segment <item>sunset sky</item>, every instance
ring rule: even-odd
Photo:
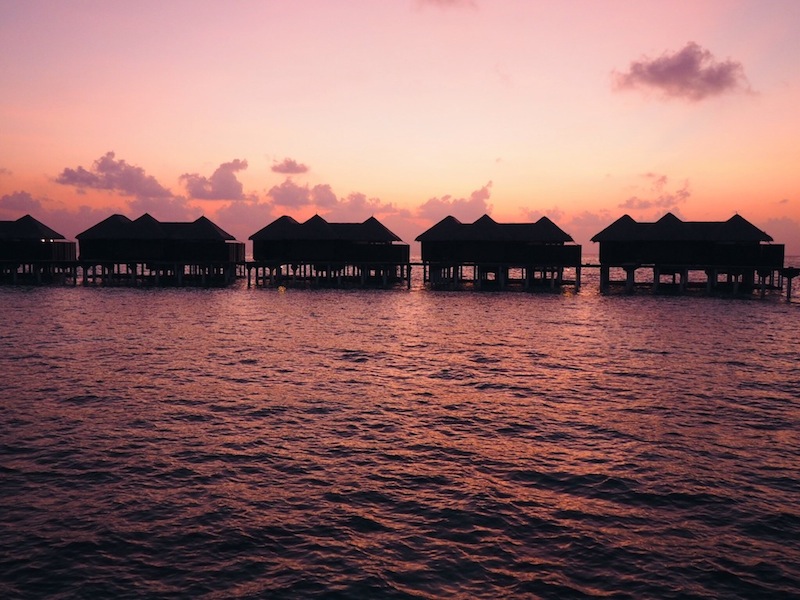
[[[737,212],[786,245],[788,254],[800,254],[800,8],[798,0],[589,1],[475,0],[112,1],[0,0],[0,219],[14,219],[28,213],[70,238],[116,211],[135,219],[145,211],[162,220],[187,220],[204,214],[241,240],[284,213],[301,220],[317,213],[332,221],[361,221],[374,215],[408,242],[448,213],[467,223],[487,213],[500,222],[523,222],[547,215],[591,252],[597,248],[587,240],[622,214],[653,221],[669,210],[686,220],[725,220]]]

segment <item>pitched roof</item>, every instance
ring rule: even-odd
[[[333,240],[374,243],[387,243],[403,241],[399,237],[378,221],[375,217],[371,217],[362,223],[330,223],[320,216],[315,215],[303,223],[299,223],[291,217],[283,216],[250,236],[250,240],[300,240],[304,241]]]
[[[0,221],[0,239],[3,240],[63,240],[65,237],[34,218],[28,214],[14,221]]]
[[[738,241],[773,241],[772,237],[762,230],[756,227],[740,215],[736,214],[720,225],[718,235],[723,236],[727,239]]]
[[[650,223],[639,223],[626,214],[591,238],[593,242],[605,242],[668,241],[672,242],[683,241],[732,242],[770,242],[774,239],[737,214],[726,221],[719,222],[697,221],[683,221],[671,213],[667,213],[657,221]]]
[[[167,235],[163,225],[148,213],[144,214],[127,225],[130,235],[135,239],[164,239]]]
[[[126,236],[129,226],[132,222],[128,217],[118,214],[114,214],[84,231],[76,235],[77,240],[90,240],[116,238],[122,238]]]
[[[105,240],[109,239],[146,240],[165,239],[195,241],[207,241],[211,240],[222,241],[234,240],[235,238],[220,228],[210,220],[203,216],[192,222],[160,222],[147,213],[133,221],[123,215],[116,214],[111,216],[76,236],[77,240]]]
[[[453,239],[459,232],[463,224],[452,216],[447,216],[417,237],[416,240],[422,242],[448,240]]]
[[[559,243],[572,242],[573,238],[546,217],[542,217],[534,223],[498,223],[486,214],[473,223],[465,225],[450,215],[417,237],[416,241],[425,242],[456,241],[489,242],[494,241],[509,241],[525,243]]]
[[[301,225],[294,218],[284,215],[269,224],[249,237],[249,239],[295,239],[295,236],[299,234],[300,230],[297,226]]]
[[[401,238],[391,231],[373,216],[362,223],[331,223],[331,225],[340,237],[354,241],[363,242],[402,242]]]
[[[160,224],[168,239],[192,241],[197,241],[201,240],[206,241],[210,240],[221,241],[232,241],[236,239],[204,216],[203,216],[192,222],[165,222]]]
[[[326,220],[317,214],[316,214],[303,223],[301,227],[305,239],[318,240],[327,240],[336,239],[336,235],[331,226]]]

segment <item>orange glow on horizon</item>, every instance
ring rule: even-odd
[[[736,11],[720,0],[697,6],[636,5],[612,0],[590,10],[557,3],[477,2],[434,8],[415,3],[369,4],[356,9],[345,3],[305,0],[289,7],[248,5],[224,8],[212,2],[193,2],[191,13],[147,0],[134,10],[124,5],[95,6],[90,20],[61,6],[20,5],[0,25],[0,46],[8,66],[0,75],[4,143],[0,149],[0,220],[30,213],[70,237],[116,211],[134,217],[146,211],[165,221],[206,214],[241,239],[283,213],[302,221],[317,212],[335,220],[361,221],[373,214],[412,237],[447,213],[469,222],[485,212],[506,223],[546,214],[581,242],[625,212],[647,221],[670,210],[689,220],[722,220],[737,211],[764,229],[780,220],[780,242],[800,254],[800,165],[799,56],[795,43],[800,17],[791,1],[741,2]],[[115,172],[97,173],[94,163],[113,151]],[[307,167],[303,172],[282,172],[275,166],[287,159]],[[723,70],[728,79],[706,78],[710,66]],[[660,79],[655,65],[670,65],[671,79]],[[247,167],[225,171],[225,164],[246,160]],[[189,175],[203,193],[188,188]]]

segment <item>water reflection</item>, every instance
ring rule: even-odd
[[[8,592],[134,595],[405,596],[571,596],[609,594],[629,597],[790,595],[800,581],[800,518],[796,506],[800,381],[791,305],[674,298],[399,292],[300,291],[244,293],[240,290],[93,290],[66,288],[15,294],[0,290],[10,319],[0,335],[3,449],[2,554]]]

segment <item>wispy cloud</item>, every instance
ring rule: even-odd
[[[488,204],[492,184],[490,180],[485,186],[472,192],[468,198],[454,198],[450,195],[439,197],[430,198],[418,208],[417,213],[420,217],[437,221],[449,215],[453,215],[460,220],[471,221],[478,219],[483,215],[491,212],[492,206]]]
[[[126,196],[135,196],[139,198],[172,198],[172,192],[160,184],[154,177],[147,175],[141,167],[128,164],[123,159],[117,160],[114,152],[108,152],[103,156],[95,161],[89,170],[80,165],[76,169],[65,168],[55,181],[60,184],[72,186],[81,191],[88,189],[92,189],[113,191]]]
[[[600,209],[595,211],[583,211],[562,222],[556,222],[562,229],[572,236],[575,241],[584,247],[583,252],[590,254],[597,251],[597,247],[590,244],[590,238],[613,222],[620,215],[614,214],[604,209]]]
[[[295,159],[285,158],[282,162],[274,164],[270,169],[274,172],[284,174],[300,174],[308,172],[309,168],[305,164],[299,163]]]
[[[11,175],[12,173],[9,169],[2,167],[0,167],[0,176],[4,176]]]
[[[613,87],[615,90],[650,89],[659,92],[668,98],[679,98],[691,101],[698,101],[730,92],[751,91],[741,63],[733,60],[717,61],[710,51],[703,48],[694,42],[690,42],[682,49],[673,53],[665,53],[653,59],[647,57],[631,62],[626,72],[612,72]]]
[[[649,172],[642,175],[649,188],[641,195],[632,195],[618,205],[621,208],[629,210],[640,211],[655,209],[669,210],[676,211],[679,205],[684,203],[691,195],[688,180],[684,181],[678,190],[670,191],[668,187],[669,180],[666,175]]]
[[[564,211],[554,206],[553,208],[548,210],[538,209],[531,209],[527,208],[522,211],[526,220],[532,222],[537,222],[541,217],[546,217],[555,222],[556,224],[564,218]]]
[[[242,200],[244,196],[242,183],[237,179],[236,172],[247,169],[248,165],[246,160],[233,159],[235,160],[220,165],[209,178],[195,173],[185,173],[179,178],[185,184],[186,190],[191,198],[205,200]]]

